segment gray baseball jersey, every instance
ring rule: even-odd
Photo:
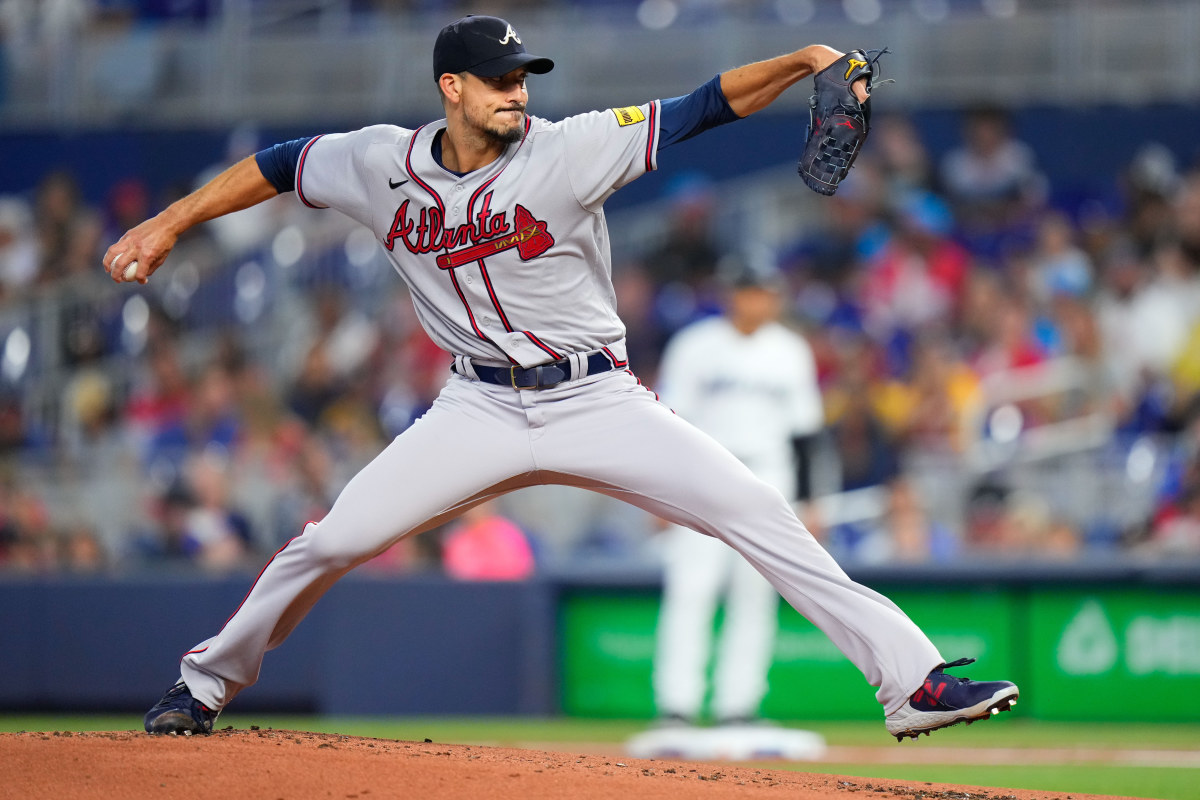
[[[337,578],[402,538],[431,528],[492,497],[529,485],[558,483],[602,492],[726,542],[762,573],[790,604],[820,627],[863,673],[888,713],[899,708],[943,659],[917,626],[886,598],[852,581],[806,530],[780,492],[758,478],[721,446],[660,403],[625,366],[624,328],[616,313],[603,202],[618,188],[656,166],[659,103],[583,114],[555,123],[528,118],[525,137],[491,164],[461,177],[445,170],[431,154],[441,122],[410,131],[386,125],[315,139],[301,152],[296,193],[309,206],[335,208],[371,227],[410,287],[421,320],[434,340],[455,355],[455,372],[431,408],[351,480],[324,519],[309,524],[267,563],[243,603],[219,632],[184,655],[180,671],[194,697],[216,711],[256,680],[265,651],[279,644]],[[534,365],[561,358],[571,361],[570,380],[526,392],[477,379],[484,365]]]
[[[657,103],[585,114],[554,123],[528,116],[526,137],[489,166],[461,177],[439,165],[431,153],[432,139],[445,128],[442,122],[411,130],[385,125],[315,138],[302,153],[297,174],[297,194],[308,206],[337,208],[370,228],[386,249],[391,262],[410,287],[419,318],[435,343],[448,352],[488,362],[529,366],[607,347],[618,361],[624,361],[624,326],[616,312],[608,234],[602,203],[618,188],[655,167]]]

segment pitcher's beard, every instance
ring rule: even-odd
[[[524,134],[523,126],[519,127],[500,130],[492,129],[484,129],[484,133],[493,140],[506,145],[518,142],[521,140]]]
[[[521,140],[524,134],[524,117],[520,123],[511,127],[500,128],[492,127],[486,127],[483,129],[486,135],[493,140],[506,145],[518,142]]]
[[[474,119],[469,113],[467,120],[478,132],[482,137],[499,144],[506,145],[521,141],[524,135],[524,113],[522,109],[522,117],[517,124],[502,127],[494,121],[494,118]]]

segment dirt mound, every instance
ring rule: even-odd
[[[110,798],[127,800],[208,795],[229,800],[306,800],[314,798],[477,800],[532,800],[536,798],[570,798],[574,800],[655,800],[659,798],[784,798],[801,800],[899,797],[914,800],[1087,800],[1087,795],[957,786],[881,779],[848,778],[742,766],[621,758],[605,755],[399,741],[293,731],[287,730],[224,730],[205,737],[154,737],[138,732],[28,732],[0,735],[0,763],[5,765],[0,797],[24,800]]]

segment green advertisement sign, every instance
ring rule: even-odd
[[[1160,592],[1127,589],[1112,591],[1068,591],[1034,594],[1030,600],[1030,647],[1032,684],[1038,691],[1024,693],[1022,700],[1038,718],[1095,720],[1118,719],[1193,722],[1200,720],[1200,594],[1171,588]]]
[[[593,717],[649,718],[655,713],[651,683],[658,595],[650,593],[622,594],[600,592],[568,594],[562,610],[562,706],[566,714]],[[882,711],[864,677],[818,629],[782,602],[773,664],[769,677],[770,689],[763,703],[763,714],[775,719],[882,718]],[[978,677],[1003,677],[1013,674],[1011,604],[1002,592],[956,591],[888,593],[926,632],[949,661],[966,655],[980,659],[972,674]]]
[[[1023,692],[1015,712],[1048,720],[1200,721],[1200,592],[1190,588],[1153,591],[1140,587],[1096,589],[1010,587],[991,590],[883,590],[921,626],[949,661],[966,655],[979,660],[961,673],[977,679],[1015,679]],[[650,718],[655,712],[651,686],[658,594],[643,592],[576,592],[565,596],[561,619],[562,710],[576,716]],[[776,719],[875,719],[883,716],[870,685],[821,632],[781,602],[780,626],[763,714]]]

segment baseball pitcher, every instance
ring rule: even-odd
[[[204,186],[127,232],[107,250],[102,263],[114,280],[144,282],[162,267],[178,236],[192,226],[289,191],[310,208],[333,208],[369,227],[410,289],[418,316],[433,340],[454,357],[446,385],[433,406],[350,481],[322,522],[310,523],[269,560],[238,608],[218,632],[183,654],[180,679],[144,718],[150,733],[205,733],[238,692],[256,681],[265,652],[278,646],[337,579],[400,539],[438,525],[479,503],[524,486],[556,482],[605,493],[727,543],[753,565],[789,603],[824,631],[877,689],[890,732],[900,738],[1008,709],[1018,690],[1009,682],[974,683],[945,674],[948,664],[918,627],[887,598],[850,580],[807,531],[778,490],[763,482],[724,448],[673,413],[639,382],[627,361],[623,326],[615,306],[604,201],[621,186],[658,167],[659,152],[707,129],[748,116],[768,105],[789,86],[834,64],[842,55],[819,44],[720,74],[686,96],[585,113],[554,122],[527,115],[527,75],[550,72],[554,62],[527,52],[520,32],[501,18],[470,15],[443,28],[434,43],[433,72],[446,117],[413,130],[387,125],[281,143],[237,163]]]

